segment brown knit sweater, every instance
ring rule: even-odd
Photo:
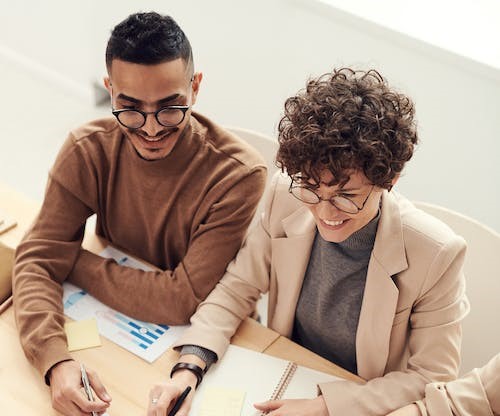
[[[110,306],[139,319],[170,324],[186,324],[199,302],[205,298],[223,274],[228,263],[237,252],[265,186],[265,165],[259,154],[245,143],[198,114],[194,113],[188,126],[169,155],[162,160],[147,161],[140,158],[114,119],[103,119],[87,124],[71,133],[62,148],[50,173],[43,204],[39,215],[17,250],[13,279],[15,313],[22,345],[29,361],[44,375],[56,363],[70,358],[63,329],[62,282],[68,279]],[[146,272],[117,265],[113,260],[104,259],[81,248],[86,218],[97,212],[97,233],[115,245],[157,266],[162,272]]]

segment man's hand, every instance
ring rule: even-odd
[[[52,405],[54,409],[66,416],[82,416],[87,415],[93,411],[99,413],[104,413],[109,406],[111,399],[94,371],[87,369],[87,373],[90,385],[95,393],[94,397],[95,401],[89,401],[83,389],[81,375],[80,364],[72,360],[58,363],[51,369],[50,376],[50,386],[52,398]]]
[[[314,399],[300,399],[280,400],[263,402],[254,404],[254,407],[260,411],[267,413],[267,416],[302,416],[306,415],[317,416],[328,416],[328,412],[326,404],[322,396],[319,396]]]

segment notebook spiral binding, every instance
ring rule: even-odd
[[[297,364],[293,362],[289,362],[282,375],[271,396],[269,400],[277,400],[281,399],[289,384],[294,374],[297,369]],[[260,412],[259,416],[265,415],[267,413]]]

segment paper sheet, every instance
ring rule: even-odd
[[[101,346],[101,342],[97,326],[97,323],[95,319],[87,319],[79,321],[69,322],[64,325],[64,329],[66,333],[68,344],[68,350],[73,351]]]
[[[240,390],[210,386],[205,389],[203,393],[203,397],[198,414],[197,416],[241,416],[241,412],[245,396],[245,392]]]
[[[258,413],[254,407],[254,403],[266,401],[270,398],[288,364],[288,361],[232,345],[229,345],[225,355],[216,363],[211,366],[193,399],[190,416],[200,416],[202,407],[206,396],[205,392],[210,389],[215,388],[229,389],[245,393],[244,395],[241,411],[237,416],[252,416]],[[284,399],[313,398],[318,395],[317,384],[331,381],[340,380],[337,377],[304,367],[298,366],[290,383],[287,388],[283,397]],[[216,408],[219,412],[224,408]]]
[[[94,318],[97,322],[98,330],[101,335],[147,361],[151,363],[167,350],[180,336],[187,326],[170,326],[153,324],[133,319],[107,306],[76,286],[66,282],[63,285],[63,295],[64,313],[69,317],[75,320],[80,320]],[[151,269],[146,265],[131,258],[121,251],[108,246],[101,254],[104,257],[113,258],[118,264],[144,270]]]

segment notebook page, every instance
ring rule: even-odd
[[[240,416],[252,416],[258,413],[253,406],[254,403],[268,400],[272,395],[281,378],[288,364],[288,361],[235,346],[230,345],[224,357],[211,367],[195,395],[189,416],[199,416],[200,407],[205,400],[211,400],[204,397],[207,390],[212,387],[224,389],[231,389],[240,391],[245,396]],[[317,396],[317,383],[339,380],[339,378],[320,372],[299,366],[288,386],[283,398],[313,398]],[[225,409],[220,409],[222,415]]]
[[[205,390],[199,411],[198,412],[198,416],[240,416],[245,396],[243,391],[227,388],[220,388],[209,386]]]
[[[318,393],[317,385],[322,383],[342,380],[341,378],[318,371],[304,367],[298,366],[296,371],[285,392],[283,399],[313,398],[317,397]]]
[[[270,397],[279,381],[283,372],[287,365],[287,361],[235,346],[230,345],[224,357],[213,365],[204,377],[203,381],[196,392],[189,415],[198,416],[202,404],[205,400],[210,401],[209,397],[204,397],[206,392],[211,388],[231,389],[240,391],[245,396],[240,416],[252,416],[257,412],[252,403],[264,401]],[[222,415],[226,409],[220,409]]]

